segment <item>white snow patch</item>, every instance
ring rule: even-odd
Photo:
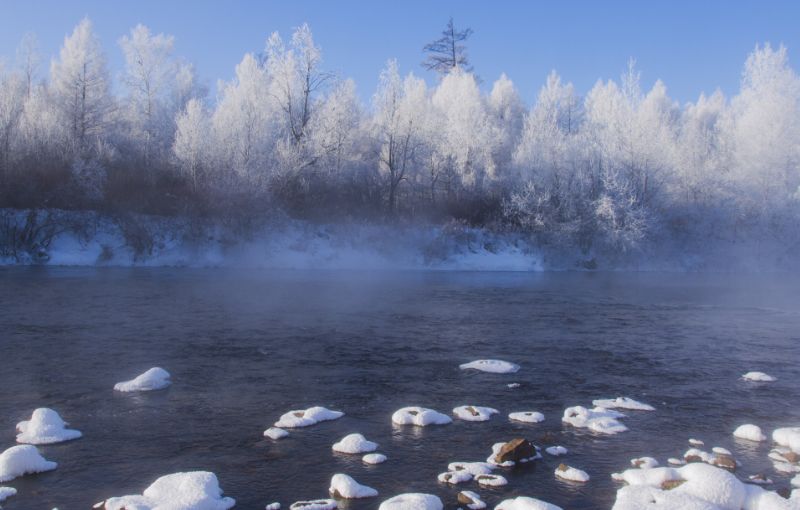
[[[564,510],[560,507],[555,505],[535,498],[521,496],[513,499],[507,499],[503,501],[495,507],[495,510]]]
[[[448,470],[452,472],[466,472],[474,476],[485,474],[491,474],[494,469],[494,466],[485,462],[453,462],[448,465]]]
[[[17,490],[11,487],[0,487],[0,502],[3,502],[4,500],[17,494]]]
[[[624,409],[628,410],[651,411],[656,409],[652,406],[627,397],[618,397],[615,399],[599,399],[592,402],[593,406],[609,409]]]
[[[376,442],[368,441],[362,434],[354,433],[346,436],[336,443],[331,446],[333,450],[340,453],[357,454],[372,452],[376,450],[378,446]]]
[[[688,441],[690,445],[695,446],[703,446],[704,444],[705,443],[701,440],[690,438]]]
[[[274,502],[265,506],[265,510],[280,510],[281,508],[281,504],[278,502]]]
[[[719,455],[724,455],[731,456],[732,454],[728,449],[721,447],[712,447],[712,452]]]
[[[655,458],[651,457],[641,457],[639,458],[635,458],[630,461],[632,466],[642,469],[648,469],[660,466],[659,463]]]
[[[412,406],[399,409],[392,416],[392,422],[398,425],[414,425],[418,426],[441,425],[452,423],[452,419],[448,416],[431,409],[420,407]]]
[[[335,474],[332,478],[330,484],[329,493],[334,497],[348,499],[354,499],[378,496],[378,491],[373,488],[360,484],[351,477],[345,474]]]
[[[223,497],[216,475],[210,472],[200,471],[193,472],[182,472],[166,475],[159,478],[139,495],[131,495],[111,498],[105,501],[105,510],[226,510],[235,506],[235,500],[229,497]]]
[[[672,458],[667,459],[667,463],[673,466],[681,466],[686,464],[686,462],[684,459]]]
[[[761,428],[755,425],[751,424],[745,424],[736,428],[736,429],[733,433],[734,436],[741,439],[757,442],[761,442],[766,440],[766,435],[763,434]]]
[[[131,380],[118,383],[114,385],[114,390],[122,392],[150,391],[163,389],[167,387],[171,384],[170,375],[167,371],[159,367],[153,367]]]
[[[508,484],[508,482],[506,478],[500,475],[490,474],[482,474],[474,477],[475,481],[481,486],[486,487],[495,487],[504,486]]]
[[[571,425],[577,428],[587,428],[595,432],[603,434],[614,434],[627,431],[627,427],[617,420],[625,416],[619,412],[600,407],[596,407],[591,410],[581,406],[575,406],[565,409],[562,421]]]
[[[362,461],[366,464],[373,465],[379,464],[384,462],[387,460],[387,456],[383,454],[377,453],[370,453],[362,457]]]
[[[379,507],[379,510],[443,510],[443,505],[439,497],[430,494],[418,493],[408,493],[395,496],[382,502]]]
[[[773,382],[777,380],[776,378],[763,372],[756,371],[752,371],[743,375],[742,378],[744,380],[754,382]]]
[[[263,434],[264,436],[274,440],[278,440],[289,436],[289,432],[281,428],[275,427],[271,427],[265,430]]]
[[[550,455],[555,456],[559,456],[564,455],[568,453],[568,451],[565,447],[561,446],[553,446],[545,449],[546,452]]]
[[[290,510],[334,510],[338,507],[338,503],[332,499],[316,499],[318,500],[299,501],[290,505]]]
[[[774,430],[772,436],[773,440],[780,445],[787,447],[796,453],[800,453],[800,427],[789,427],[785,428],[779,428]]]
[[[486,504],[480,497],[480,495],[472,491],[461,491],[458,495],[459,501],[463,498],[470,500],[472,502],[465,505],[471,510],[481,510],[486,508]]]
[[[507,383],[507,387],[511,389],[519,388],[521,386],[520,383],[509,383],[508,385]]]
[[[555,470],[555,477],[568,481],[582,483],[587,483],[590,479],[589,475],[585,471],[563,464]]]
[[[500,373],[504,374],[511,373],[516,373],[520,368],[520,366],[513,363],[501,360],[491,359],[482,359],[459,365],[459,368],[463,370],[469,369],[473,369],[485,372],[494,373]]]
[[[0,482],[7,482],[23,475],[48,471],[56,469],[58,463],[49,461],[42,457],[35,446],[29,445],[19,445],[6,449],[0,456]]]
[[[453,409],[453,414],[460,419],[467,421],[474,421],[478,422],[482,421],[486,421],[490,419],[492,415],[499,413],[497,409],[479,406],[460,406]]]
[[[538,423],[544,421],[545,417],[542,413],[533,411],[526,411],[524,412],[513,412],[508,415],[509,419],[513,421],[528,423]]]
[[[473,475],[466,471],[450,471],[441,473],[437,476],[437,480],[441,483],[445,483],[453,485],[458,484],[469,482],[473,479]]]
[[[82,435],[80,431],[66,428],[67,423],[63,421],[57,412],[48,408],[39,408],[33,411],[31,419],[27,421],[22,421],[17,424],[16,428],[19,433],[16,437],[17,443],[24,443],[36,445],[51,444],[80,438]]]
[[[299,428],[314,425],[320,422],[338,419],[345,414],[339,411],[333,411],[321,406],[315,406],[304,410],[296,410],[290,411],[281,416],[279,420],[274,423],[274,427],[283,428]]]

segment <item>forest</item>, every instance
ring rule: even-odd
[[[77,24],[47,68],[33,35],[27,35],[0,69],[0,202],[8,247],[11,222],[17,237],[24,228],[15,223],[19,211],[92,211],[112,219],[145,215],[233,225],[242,232],[278,216],[311,222],[358,222],[386,225],[458,225],[523,235],[535,245],[576,249],[585,254],[626,254],[649,246],[740,242],[771,243],[791,257],[800,246],[800,78],[790,66],[785,46],[757,45],[744,61],[739,92],[728,98],[718,90],[683,105],[670,98],[662,81],[644,91],[633,59],[618,80],[600,80],[582,94],[554,70],[547,76],[534,104],[526,105],[511,79],[504,74],[492,82],[473,73],[465,51],[470,30],[456,31],[451,21],[440,40],[425,46],[428,68],[437,71],[438,80],[432,85],[414,74],[401,75],[396,61],[388,60],[368,105],[361,101],[353,81],[326,70],[321,52],[308,25],[297,27],[288,39],[276,32],[267,37],[263,48],[243,56],[231,80],[218,82],[214,96],[199,80],[194,65],[177,56],[174,38],[138,25],[116,42],[126,62],[124,73],[112,79],[105,53],[88,18]]]

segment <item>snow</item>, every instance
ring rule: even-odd
[[[470,510],[481,510],[486,508],[486,504],[480,497],[480,495],[472,491],[461,491],[458,495],[458,499],[459,503],[465,504]],[[471,501],[468,504],[465,500]]]
[[[764,475],[756,474],[757,475],[752,475],[747,478],[753,483],[761,485],[769,485],[774,482],[769,478]]]
[[[299,501],[290,505],[290,510],[335,510],[338,506],[337,502],[332,499],[317,499],[319,500]]]
[[[280,510],[281,508],[281,504],[278,502],[274,502],[265,506],[265,510]]]
[[[629,410],[652,411],[656,410],[652,406],[626,397],[618,397],[615,399],[601,399],[595,400],[591,403],[596,407],[599,407],[607,409],[624,409]]]
[[[19,445],[8,448],[0,456],[0,483],[7,482],[23,475],[37,473],[54,470],[57,466],[56,462],[47,461],[38,451],[36,447],[31,445]]]
[[[433,410],[421,407],[412,406],[399,409],[392,416],[392,422],[398,425],[414,425],[418,426],[441,425],[452,423],[452,419],[448,416]]]
[[[541,422],[545,419],[543,414],[539,412],[531,411],[527,411],[523,412],[513,412],[508,415],[509,419],[513,421],[528,423],[537,423]]]
[[[170,375],[167,371],[159,367],[154,367],[131,380],[118,383],[114,385],[114,390],[122,392],[150,391],[163,389],[167,387],[171,384]]]
[[[800,427],[788,427],[784,428],[779,428],[774,430],[772,436],[773,440],[778,444],[789,448],[796,453],[800,453]]]
[[[361,434],[354,433],[346,436],[338,442],[333,444],[332,449],[338,453],[357,454],[372,452],[376,450],[378,446],[377,443],[369,441]]]
[[[728,449],[721,447],[712,447],[712,452],[719,455],[725,455],[729,456],[733,454]]]
[[[274,427],[281,428],[299,428],[314,425],[320,422],[338,419],[345,414],[339,411],[333,411],[321,406],[315,406],[304,410],[296,410],[290,411],[281,416],[279,420],[274,423]]]
[[[466,472],[474,476],[485,474],[491,474],[494,469],[494,466],[485,462],[453,462],[448,465],[448,470],[452,472]]]
[[[506,478],[500,475],[490,474],[482,474],[474,477],[475,481],[482,487],[497,487],[504,486],[508,484],[508,482]]]
[[[382,463],[386,461],[387,459],[386,455],[378,453],[371,453],[363,456],[362,460],[365,464],[374,465]]]
[[[443,510],[443,504],[439,497],[430,494],[418,493],[407,493],[395,496],[382,502],[379,507],[379,510]]]
[[[274,440],[278,440],[289,436],[289,432],[281,428],[275,427],[271,427],[265,430],[263,434],[264,436]]]
[[[335,498],[354,499],[378,496],[378,491],[370,487],[358,483],[351,477],[345,474],[334,474],[330,483],[329,493]]]
[[[571,425],[577,428],[587,428],[592,431],[603,434],[614,434],[627,431],[627,427],[616,419],[626,416],[613,410],[600,407],[591,410],[581,406],[576,406],[565,409],[562,421]]]
[[[686,462],[684,459],[672,458],[668,458],[667,463],[674,466],[681,466],[686,464]]]
[[[530,497],[520,496],[513,499],[507,499],[503,501],[495,507],[495,510],[562,510],[562,508],[544,501]]]
[[[791,485],[795,487],[800,487],[800,475],[797,475],[790,481]]]
[[[105,510],[226,510],[235,506],[235,500],[229,497],[223,497],[216,475],[210,472],[201,471],[174,473],[160,477],[140,495],[133,495],[111,498],[105,501]]]
[[[4,500],[17,494],[17,490],[11,487],[4,487],[0,486],[0,502],[3,502]]]
[[[776,378],[763,372],[756,371],[752,371],[743,375],[741,378],[747,381],[758,382],[773,382],[777,380]]]
[[[492,359],[482,359],[459,365],[460,370],[474,369],[485,372],[502,374],[515,373],[520,369],[519,365],[507,361]]]
[[[705,443],[701,440],[690,438],[688,441],[690,445],[695,446],[703,446],[704,444]]]
[[[441,473],[437,476],[437,480],[441,483],[445,483],[453,485],[458,484],[469,482],[473,479],[473,475],[466,471],[450,471]]]
[[[509,383],[508,385],[507,383],[507,387],[511,389],[519,388],[521,386],[520,383]]]
[[[500,452],[503,447],[506,443],[504,442],[499,442],[492,445],[492,453],[487,459],[487,463],[493,466],[507,467],[511,467],[515,465],[515,461],[511,460],[506,461],[501,463],[497,462],[496,457]],[[520,460],[519,463],[525,463],[536,460],[541,458],[541,455],[538,448],[539,447],[535,447],[535,455],[529,458]]]
[[[33,411],[31,420],[19,422],[16,426],[19,433],[16,438],[17,443],[24,443],[36,445],[51,444],[80,438],[82,435],[80,431],[76,430],[67,429],[66,424],[61,418],[57,412],[48,408],[39,408]]]
[[[564,455],[568,453],[568,451],[565,447],[561,446],[553,446],[545,449],[546,452],[550,455],[555,456],[559,456]]]
[[[453,409],[453,414],[457,416],[460,419],[467,421],[474,421],[478,422],[482,421],[486,421],[490,419],[492,415],[499,413],[500,412],[496,409],[488,407],[474,406],[460,406]]]
[[[658,467],[659,463],[655,458],[649,457],[641,457],[639,458],[635,458],[630,461],[632,466],[644,469]]]
[[[584,471],[564,464],[561,464],[555,471],[555,477],[568,481],[582,483],[588,482],[590,478],[588,474]]]
[[[738,427],[733,433],[734,436],[738,438],[756,442],[761,442],[766,440],[766,436],[762,432],[761,428],[755,425],[751,424],[745,424]]]

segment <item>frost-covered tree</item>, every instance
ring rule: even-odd
[[[494,83],[488,98],[488,113],[491,124],[494,131],[495,145],[492,156],[494,167],[505,173],[504,177],[510,177],[507,173],[511,167],[514,149],[520,141],[526,109],[524,103],[512,81],[503,73],[498,80]]]
[[[35,34],[29,32],[24,35],[22,40],[17,48],[17,63],[25,79],[26,89],[26,98],[29,98],[32,93],[35,81],[41,62],[38,40]]]
[[[190,99],[183,111],[179,113],[176,119],[176,131],[173,152],[178,161],[181,172],[190,180],[193,191],[197,191],[204,172],[208,169],[209,159],[209,142],[211,138],[211,130],[210,119],[201,101],[197,99]]]
[[[469,63],[465,43],[473,33],[472,29],[457,30],[451,17],[440,38],[425,45],[422,51],[428,55],[422,65],[428,70],[432,70],[443,76],[457,69],[467,72],[471,72],[472,68]]]
[[[361,123],[362,117],[361,106],[356,94],[355,83],[351,80],[344,80],[335,86],[320,104],[312,120],[312,125],[310,131],[312,151],[319,158],[317,166],[322,168],[328,178],[338,178],[351,167],[358,164],[359,155],[356,147],[360,138],[364,136]]]
[[[23,114],[25,101],[27,94],[25,77],[15,72],[4,75],[0,69],[0,185],[5,185],[7,175],[11,170],[13,144],[18,136],[19,125]]]

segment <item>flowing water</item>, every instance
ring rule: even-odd
[[[354,510],[376,508],[381,500],[402,492],[434,492],[452,509],[459,489],[477,490],[491,507],[508,496],[534,496],[569,509],[610,509],[617,487],[609,474],[628,468],[630,459],[648,454],[661,460],[684,453],[690,436],[730,449],[742,464],[740,477],[763,471],[785,488],[790,477],[776,473],[767,459],[769,445],[736,441],[730,433],[741,423],[758,423],[768,435],[777,426],[800,425],[800,285],[795,277],[624,273],[251,272],[207,269],[92,269],[0,268],[0,451],[14,445],[15,425],[38,407],[52,407],[85,436],[79,440],[39,448],[46,458],[60,463],[55,471],[7,482],[20,492],[5,502],[5,509],[82,509],[111,496],[139,493],[160,475],[189,470],[215,471],[225,494],[237,499],[237,508],[259,509],[276,500],[287,506],[297,500],[325,497],[332,474],[346,473],[380,491],[380,497],[339,505]],[[485,461],[493,443],[523,436],[547,447],[547,432],[570,451],[566,457],[548,458],[516,470],[501,470],[510,485],[482,490],[472,483],[451,487],[435,481],[451,461]],[[561,425],[563,408],[623,395],[655,405],[656,412],[630,412],[624,422],[631,430],[615,436],[600,436]],[[421,428],[392,426],[391,413],[402,406],[419,405],[447,412],[462,404],[490,406],[502,412],[483,424],[456,420],[451,425]],[[285,412],[315,405],[345,411],[345,418],[291,431],[290,437],[274,443],[261,433]],[[390,460],[378,466],[364,466],[359,457],[332,453],[330,445],[352,431],[377,442]],[[155,365],[172,372],[173,385],[167,390],[136,394],[114,392],[113,383],[131,378]],[[522,365],[517,374],[492,374],[459,370],[458,364],[481,358],[500,358]],[[560,461],[585,470],[593,479],[583,486],[555,480],[553,472]],[[509,411],[542,411],[546,421],[530,425],[508,422]],[[758,369],[778,377],[777,383],[744,383],[741,374]]]

